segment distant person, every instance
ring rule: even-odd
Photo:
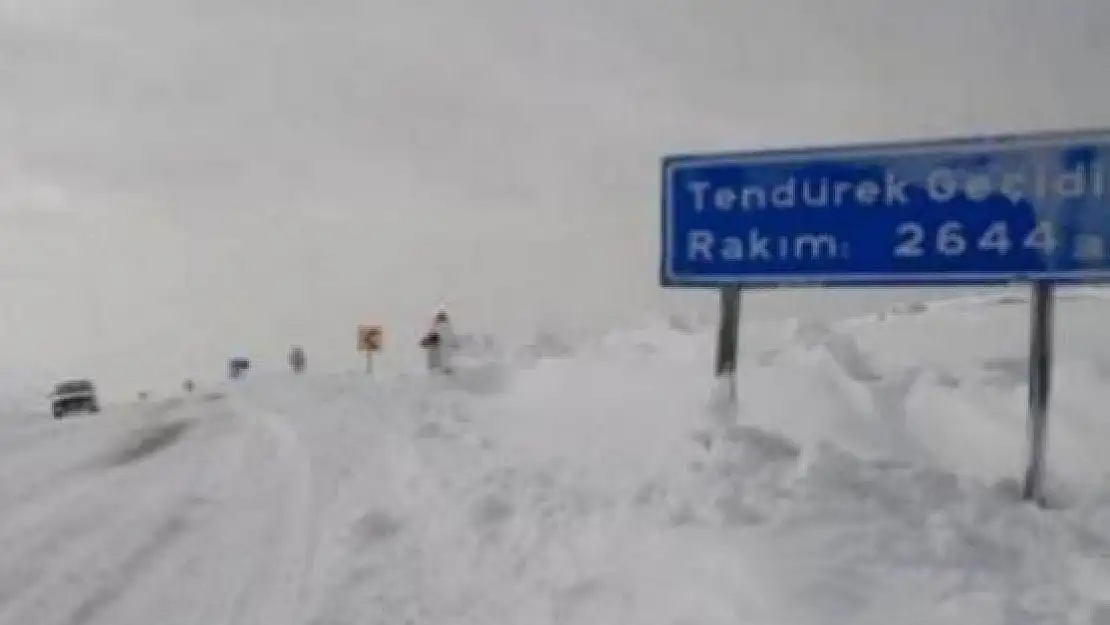
[[[299,373],[303,372],[307,364],[304,348],[298,345],[295,345],[291,347],[288,357],[288,362],[291,368],[295,373]]]
[[[451,374],[453,370],[451,361],[454,351],[458,349],[459,344],[446,310],[440,309],[435,315],[432,326],[420,341],[420,347],[425,349],[427,357],[427,367],[430,372],[434,373]]]

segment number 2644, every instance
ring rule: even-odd
[[[971,249],[981,252],[990,252],[1005,255],[1019,244],[1022,248],[1046,254],[1054,253],[1057,243],[1051,222],[1041,222],[1023,236],[1017,232],[1018,240],[1012,239],[1008,222],[996,220],[980,232],[969,232],[961,222],[949,221],[939,225],[932,237],[919,222],[904,222],[897,227],[898,242],[894,248],[894,257],[921,257],[933,252],[946,256],[961,256]]]

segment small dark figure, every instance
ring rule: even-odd
[[[231,358],[228,363],[228,377],[232,379],[239,378],[246,371],[250,369],[250,359],[243,357]]]
[[[288,362],[291,368],[296,373],[302,373],[306,367],[306,356],[303,347],[296,345],[291,347],[288,358]]]
[[[427,357],[427,367],[430,372],[448,374],[452,373],[451,356],[458,347],[458,341],[451,325],[447,312],[441,308],[436,314],[431,328],[422,338],[418,345],[426,351]]]

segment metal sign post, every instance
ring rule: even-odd
[[[375,352],[380,351],[382,346],[383,331],[381,326],[375,325],[360,325],[357,329],[357,350],[364,353],[366,361],[366,374],[372,374],[374,369],[373,363]]]
[[[1029,456],[1022,498],[1044,506],[1044,478],[1047,441],[1047,411],[1051,385],[1053,312],[1054,296],[1052,283],[1038,280],[1032,286],[1028,410],[1029,443]]]
[[[728,399],[735,404],[737,397],[737,381],[738,349],[741,295],[741,286],[724,286],[720,290],[720,317],[716,353],[715,375],[719,379],[727,377],[728,391]]]
[[[1017,280],[1034,282],[1032,351],[1030,373],[1030,464],[1026,482],[1026,498],[1037,499],[1042,495],[1050,366],[1051,301],[1053,284],[1110,282],[1110,129],[766,151],[673,155],[662,158],[662,245],[659,272],[662,287],[721,289],[721,320],[717,351],[717,375],[735,375],[739,290],[760,286],[867,286],[1008,285]]]

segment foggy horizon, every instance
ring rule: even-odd
[[[187,376],[218,376],[227,356],[281,357],[292,342],[306,345],[310,361],[357,365],[353,331],[360,322],[386,326],[386,359],[401,368],[414,357],[413,338],[441,303],[450,307],[462,332],[527,333],[543,327],[600,328],[688,306],[713,306],[712,293],[664,294],[658,286],[659,158],[671,152],[753,149],[1110,126],[1110,91],[1096,73],[1109,48],[1110,6],[1092,0],[883,3],[873,0],[762,3],[610,1],[418,3],[329,0],[301,6],[258,0],[0,0],[0,342],[8,357],[0,371],[106,376],[128,389]],[[755,309],[812,315],[812,291],[757,295]],[[821,291],[822,307],[852,307],[905,293]]]

